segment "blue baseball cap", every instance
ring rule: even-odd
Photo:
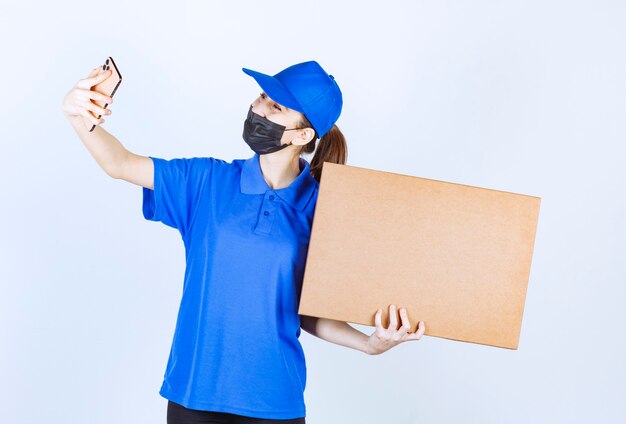
[[[330,130],[340,116],[343,104],[341,91],[333,76],[328,74],[316,61],[309,61],[293,65],[272,76],[242,67],[243,72],[253,77],[266,94],[273,100],[287,107],[303,113],[312,125],[320,139],[329,130]]]

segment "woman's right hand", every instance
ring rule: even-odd
[[[97,126],[105,121],[101,118],[99,119],[95,116],[102,115],[109,115],[112,111],[100,107],[91,100],[94,100],[110,104],[113,102],[112,98],[96,91],[91,90],[92,87],[109,77],[112,71],[110,69],[98,74],[101,67],[93,69],[86,78],[79,80],[73,88],[65,95],[62,105],[62,111],[66,117],[82,116],[89,122]]]

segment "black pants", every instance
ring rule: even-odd
[[[280,424],[305,424],[305,417],[284,420],[278,419],[267,419],[248,417],[229,413],[208,411],[189,409],[177,403],[168,400],[167,415],[167,424]]]

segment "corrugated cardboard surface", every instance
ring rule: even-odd
[[[383,308],[383,326],[388,327],[389,304],[406,307],[414,333],[420,320],[426,323],[426,335],[515,349],[518,345],[541,199],[537,197],[356,167],[325,162],[321,178],[298,313],[373,326],[376,309]]]

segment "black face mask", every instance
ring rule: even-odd
[[[302,128],[287,129],[283,126],[273,122],[259,115],[252,112],[252,106],[250,106],[247,117],[244,123],[243,138],[252,150],[259,154],[266,154],[278,151],[292,144],[291,142],[287,144],[281,144],[281,139],[285,131],[300,129]]]

